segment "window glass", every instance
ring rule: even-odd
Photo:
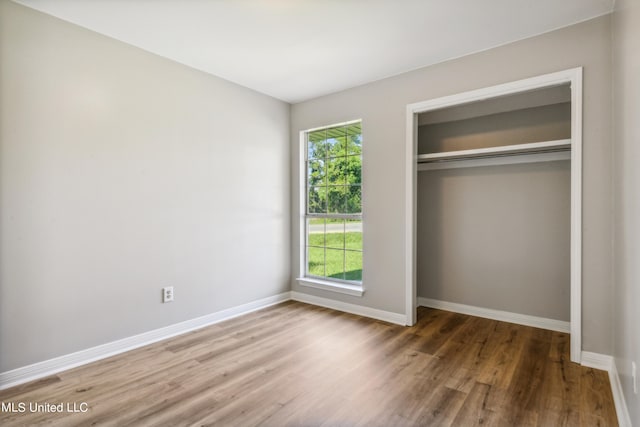
[[[306,218],[305,251],[306,276],[349,282],[361,282],[362,276],[363,245],[362,208],[362,140],[361,122],[353,122],[347,124],[306,132],[305,184],[306,192],[305,214]]]

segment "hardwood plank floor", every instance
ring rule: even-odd
[[[409,328],[296,302],[288,302],[33,382],[0,392],[0,402],[26,405],[25,413],[1,411],[0,426],[40,425],[175,426],[183,425],[260,426],[616,426],[617,422],[607,373],[569,362],[569,335],[433,309],[419,308],[417,325]],[[79,411],[81,402],[87,403],[87,412],[67,413],[30,412],[29,403],[74,404]]]

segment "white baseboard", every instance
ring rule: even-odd
[[[314,296],[294,291],[290,291],[193,319],[80,351],[23,367],[0,373],[0,390],[8,388],[102,359],[236,317],[289,300],[293,300],[359,315],[405,326],[406,315]],[[564,332],[569,332],[569,323],[555,320],[441,301],[418,297],[418,305],[502,321]],[[581,355],[581,365],[607,371],[609,375],[618,421],[621,427],[632,427],[615,361],[612,356],[583,351]]]
[[[611,372],[613,364],[613,357],[608,355],[584,351],[582,351],[581,356],[581,365],[587,367],[606,371]]]
[[[622,427],[632,427],[630,416],[626,404],[622,387],[616,365],[615,360],[612,356],[602,354],[583,351],[581,365],[587,367],[607,371],[609,376],[610,383],[619,426]]]
[[[545,329],[561,332],[570,333],[570,322],[527,315],[461,304],[421,297],[417,297],[418,305],[421,306],[449,311],[464,314],[496,320],[517,324]]]
[[[355,314],[404,326],[406,323],[406,315],[398,313],[390,312],[359,305],[352,304],[325,298],[315,296],[308,294],[292,291],[291,294],[291,299],[297,301],[311,304],[349,313]]]
[[[615,359],[612,358],[611,368],[609,371],[609,377],[615,406],[619,425],[621,427],[633,427],[624,396],[624,394],[617,369]]]
[[[198,329],[292,299],[289,291],[283,293],[220,311],[214,313],[122,339],[44,361],[23,367],[0,373],[0,390],[41,378],[66,370],[121,353],[175,336]]]
[[[10,371],[0,372],[0,390],[35,380],[102,359],[198,329],[292,299],[298,301],[360,315],[401,325],[405,324],[405,315],[313,296],[297,292],[285,292],[280,294],[269,297],[200,317],[108,343],[15,369]]]

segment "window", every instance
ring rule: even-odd
[[[304,276],[308,278],[360,286],[362,279],[363,232],[362,225],[362,186],[361,177],[362,157],[361,153],[362,141],[361,122],[359,121],[304,132],[305,154],[304,158],[305,192]]]

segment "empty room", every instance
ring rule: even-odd
[[[640,4],[634,0],[398,0],[244,0],[0,0],[0,425],[5,426],[618,426],[640,425],[637,367],[640,362],[640,170],[633,162],[640,159]]]

